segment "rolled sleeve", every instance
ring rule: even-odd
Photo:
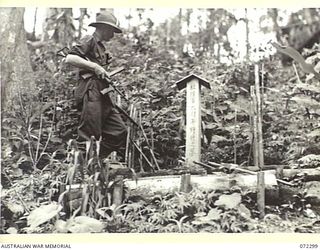
[[[84,37],[77,43],[77,44],[72,47],[69,53],[70,54],[79,56],[83,58],[86,58],[88,54],[92,48],[92,46],[93,36],[88,35]]]

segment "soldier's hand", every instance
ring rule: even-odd
[[[97,64],[94,70],[95,72],[95,73],[99,79],[105,79],[110,80],[110,77],[106,70],[101,66]]]

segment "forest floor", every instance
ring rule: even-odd
[[[25,175],[15,178],[6,179],[7,183],[3,183],[6,187],[1,189],[1,233],[7,234],[16,233],[54,233],[69,232],[73,233],[88,232],[136,233],[179,232],[183,233],[192,232],[218,232],[239,233],[243,232],[280,233],[320,233],[320,207],[308,204],[308,198],[299,193],[290,201],[282,204],[266,206],[266,216],[260,220],[254,192],[244,192],[238,189],[229,190],[221,192],[213,191],[205,191],[195,188],[190,193],[172,192],[164,194],[155,194],[147,196],[143,193],[136,192],[125,187],[123,204],[117,207],[109,201],[109,205],[97,206],[97,195],[100,189],[92,190],[84,183],[80,195],[71,201],[66,201],[59,189],[59,178],[52,178],[50,171],[39,171],[31,175]],[[109,189],[106,196],[111,198],[113,190]],[[85,203],[87,208],[83,208]]]

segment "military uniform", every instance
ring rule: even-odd
[[[78,136],[80,141],[89,140],[92,135],[97,140],[102,137],[101,149],[100,152],[101,156],[105,157],[125,144],[127,130],[120,114],[113,105],[109,95],[103,95],[99,92],[106,87],[106,84],[95,76],[94,72],[90,72],[82,69],[79,71],[80,77],[78,86],[75,91],[75,99],[81,113],[80,124],[78,128]],[[81,39],[79,43],[74,46],[69,53],[75,55],[79,56],[85,59],[96,63],[104,67],[108,62],[108,57],[106,53],[106,49],[102,42],[98,38],[93,35],[88,35]],[[87,78],[82,77],[87,73],[92,73],[91,77]]]

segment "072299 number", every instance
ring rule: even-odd
[[[318,248],[318,244],[301,244],[298,246],[302,249],[317,249]]]

